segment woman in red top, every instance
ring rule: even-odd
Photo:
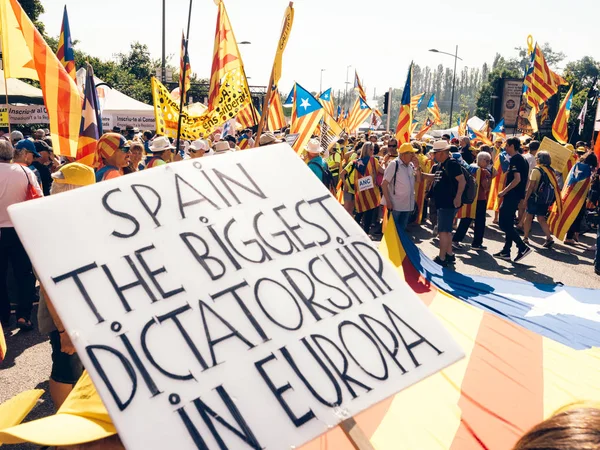
[[[485,150],[478,153],[476,162],[480,175],[480,182],[476,204],[475,219],[469,218],[462,218],[458,228],[453,238],[453,248],[462,248],[461,243],[474,219],[475,222],[474,235],[471,247],[474,250],[485,250],[486,248],[483,244],[483,240],[485,231],[487,211],[487,202],[490,190],[491,182],[493,175],[493,170],[491,154]]]

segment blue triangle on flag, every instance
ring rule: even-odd
[[[331,99],[331,88],[329,88],[321,94],[319,98],[326,101],[330,101]]]
[[[298,84],[296,84],[295,103],[296,101],[296,113],[298,118],[302,117],[306,115],[322,109],[322,105],[306,90]]]

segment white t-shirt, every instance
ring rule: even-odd
[[[536,166],[537,164],[535,156],[530,153],[525,153],[527,154],[523,154],[523,157],[528,164],[529,166],[529,175],[530,177],[533,170]]]
[[[385,197],[382,198],[382,204],[392,210],[404,212],[413,211],[415,202],[415,169],[412,163],[406,165],[399,159],[394,159],[387,167],[384,174],[384,180],[388,181],[389,185],[388,189],[393,206],[386,205]],[[394,186],[394,176],[396,178]]]
[[[33,172],[28,168],[18,164],[6,163],[0,163],[0,228],[12,228],[13,226],[7,211],[8,207],[14,204],[22,202],[26,200],[28,185],[27,177],[40,196],[44,196],[37,179]]]

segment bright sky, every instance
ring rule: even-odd
[[[411,59],[421,66],[453,65],[453,57],[427,52],[431,47],[451,53],[459,45],[459,54],[465,61],[458,66],[480,67],[484,62],[492,63],[496,51],[505,56],[515,55],[514,47],[526,45],[527,34],[531,34],[538,42],[549,42],[554,50],[565,52],[569,61],[588,55],[600,60],[600,48],[597,44],[597,32],[594,26],[578,26],[584,17],[599,17],[600,2],[596,0],[574,0],[572,8],[560,0],[506,0],[493,6],[481,0],[399,2],[394,0],[296,0],[294,25],[284,58],[281,91],[287,91],[295,80],[309,90],[318,91],[323,68],[323,88],[345,89],[347,66],[351,66],[349,80],[353,82],[353,73],[356,68],[371,98],[375,88],[378,96],[390,87],[402,88]],[[48,33],[57,36],[60,31],[64,1],[67,5],[73,38],[79,41],[78,48],[96,56],[108,59],[115,53],[128,51],[130,43],[136,40],[148,45],[153,57],[161,58],[162,0],[41,0],[47,12],[42,17]],[[288,2],[284,0],[225,0],[237,41],[250,41],[252,45],[241,45],[240,49],[251,85],[267,85],[285,8]],[[190,51],[192,70],[201,77],[210,77],[217,7],[212,0],[195,0],[193,6]],[[181,32],[187,23],[188,0],[167,0],[167,54],[176,55],[171,62],[178,66]]]

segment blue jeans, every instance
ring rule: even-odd
[[[406,228],[408,224],[409,219],[412,212],[410,211],[392,211],[392,216],[394,220],[396,227],[398,231],[403,230],[403,232]]]

